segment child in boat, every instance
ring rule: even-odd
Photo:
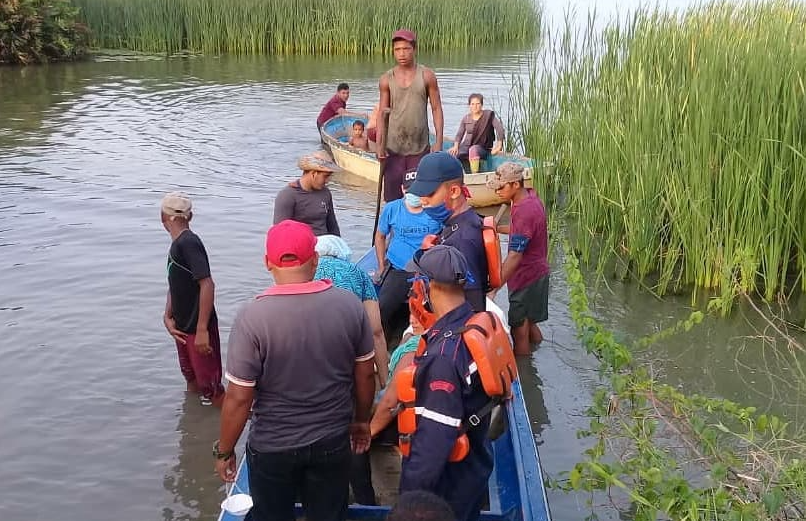
[[[349,145],[360,149],[365,151],[369,151],[369,143],[367,138],[364,134],[365,125],[363,121],[357,120],[352,124],[352,135],[349,141]]]

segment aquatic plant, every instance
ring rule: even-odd
[[[564,239],[565,269],[569,291],[569,308],[583,346],[600,360],[604,385],[597,390],[587,414],[590,418],[589,426],[577,435],[594,441],[582,460],[553,485],[568,491],[606,491],[612,505],[627,518],[642,521],[669,519],[692,521],[781,521],[806,517],[806,462],[801,458],[806,446],[806,436],[778,417],[732,401],[695,394],[689,395],[659,380],[645,367],[633,360],[633,350],[694,327],[703,321],[704,315],[697,311],[669,328],[638,341],[630,348],[602,326],[590,312],[583,275],[570,243]],[[792,348],[794,340],[781,332],[787,342],[786,351]],[[590,520],[596,519],[597,505],[591,504]],[[803,346],[796,347],[803,354]]]
[[[519,134],[529,155],[554,161],[567,197],[575,244],[588,262],[595,247],[599,250],[598,265],[600,269],[617,256],[637,279],[651,282],[660,294],[685,288],[711,288],[726,297],[742,291],[759,294],[769,301],[798,284],[806,289],[806,184],[804,79],[806,68],[806,4],[777,0],[764,3],[712,3],[681,11],[640,8],[622,22],[612,22],[599,29],[593,15],[579,32],[570,19],[565,29],[546,37],[547,45],[527,79],[515,89],[514,107],[519,110]]]
[[[539,13],[533,0],[504,0],[493,2],[482,0],[413,0],[403,3],[347,0],[75,0],[82,9],[82,16],[92,31],[93,47],[122,48],[139,51],[172,53],[181,50],[207,53],[260,54],[371,54],[388,51],[390,34],[397,28],[407,27],[417,32],[420,47],[425,50],[476,48],[496,44],[530,44],[539,32]]]
[[[73,60],[78,59],[86,55],[88,47],[88,32],[85,26],[76,21],[78,10],[69,0],[0,0],[0,64],[26,64]]]

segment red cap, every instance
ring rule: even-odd
[[[289,219],[272,226],[268,231],[266,241],[266,256],[269,263],[279,267],[291,267],[303,265],[309,261],[315,254],[315,247],[317,240],[309,225]],[[296,259],[283,261],[282,257],[293,255]]]
[[[392,37],[392,41],[400,40],[404,40],[411,43],[416,43],[416,36],[414,32],[410,30],[406,29],[399,29],[393,33]]]

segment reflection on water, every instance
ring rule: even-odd
[[[178,520],[215,519],[216,509],[220,503],[222,484],[212,467],[211,458],[202,457],[206,452],[211,454],[213,444],[218,435],[218,415],[213,413],[210,408],[200,405],[197,395],[186,393],[175,431],[180,435],[176,464],[169,469],[164,478],[164,487],[171,494],[162,513],[165,521]]]

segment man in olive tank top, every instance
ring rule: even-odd
[[[384,129],[379,126],[379,133],[386,132],[386,147],[377,149],[378,160],[385,161],[384,174],[384,202],[402,198],[401,186],[406,172],[416,170],[421,158],[429,152],[442,150],[444,121],[439,89],[436,77],[432,69],[416,64],[416,36],[411,30],[401,29],[393,34],[392,38],[394,55],[397,65],[382,75],[379,82],[380,96],[379,112],[381,115],[386,108],[391,109],[388,128]],[[429,135],[427,107],[430,102],[436,137],[433,147],[429,147]],[[379,135],[378,142],[382,142]]]

